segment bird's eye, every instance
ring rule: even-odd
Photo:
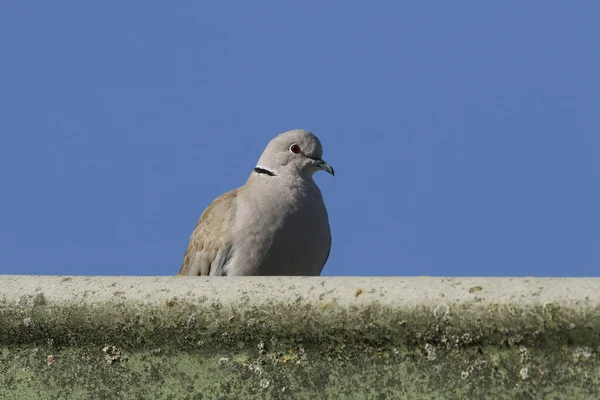
[[[301,150],[300,146],[297,144],[292,144],[290,147],[290,151],[293,153],[298,154]]]

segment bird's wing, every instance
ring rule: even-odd
[[[225,275],[224,267],[232,255],[230,229],[235,214],[238,188],[220,196],[211,203],[202,214],[191,236],[188,247],[185,253],[179,275],[189,275],[193,276],[206,275]]]

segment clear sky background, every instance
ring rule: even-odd
[[[137,275],[176,275],[191,232],[203,210],[215,197],[244,183],[270,138],[293,127],[313,130],[323,142],[325,160],[335,167],[336,177],[320,172],[315,177],[324,194],[332,226],[333,248],[322,275],[599,276],[600,256],[600,1],[515,1],[301,1],[160,2],[144,1],[0,1],[0,273],[17,274]]]

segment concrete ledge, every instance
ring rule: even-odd
[[[0,276],[0,398],[5,399],[151,399],[331,398],[335,399],[402,398],[420,399],[503,398],[597,398],[600,391],[600,279],[468,278],[269,278],[112,277]]]

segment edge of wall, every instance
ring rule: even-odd
[[[292,398],[446,398],[555,396],[573,398],[593,398],[600,390],[600,278],[553,278],[255,277],[251,278],[14,276],[0,275],[0,398],[7,398]]]

